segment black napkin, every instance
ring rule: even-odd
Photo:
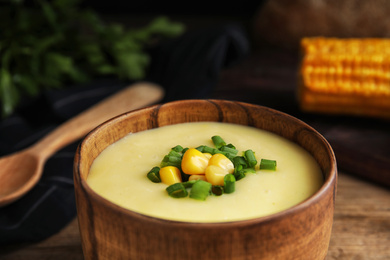
[[[151,50],[152,63],[147,79],[163,86],[166,90],[166,97],[164,101],[193,98],[208,98],[217,82],[220,70],[244,57],[249,48],[245,33],[240,27],[233,24],[189,32],[174,40],[165,42]],[[79,140],[59,151],[48,160],[44,168],[43,176],[37,185],[25,196],[14,203],[0,209],[0,245],[14,243],[39,241],[56,233],[69,223],[76,216],[76,212],[73,181],[73,164],[74,154]],[[102,99],[119,90],[129,83],[112,80],[100,80],[89,85],[69,87],[65,89],[45,92],[41,97],[26,105],[12,116],[0,121],[0,156],[20,150],[34,143],[61,123],[84,110]]]

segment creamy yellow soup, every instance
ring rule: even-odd
[[[91,167],[87,182],[93,190],[105,198],[127,209],[150,216],[171,220],[193,222],[223,222],[249,219],[272,214],[289,208],[303,201],[312,195],[321,187],[323,180],[320,168],[312,156],[302,148],[286,139],[269,132],[250,127],[232,124],[212,122],[200,122],[198,123],[186,123],[162,127],[137,133],[131,133],[105,149],[94,161]],[[217,196],[208,196],[205,202],[189,198],[173,198],[168,195],[165,189],[168,185],[161,183],[153,183],[145,176],[151,168],[159,165],[163,157],[176,145],[193,148],[203,145],[213,146],[211,137],[218,134],[228,143],[232,143],[240,152],[250,149],[254,151],[258,162],[261,158],[277,160],[277,171],[265,170],[259,170],[257,164],[256,173],[250,173],[244,178],[236,182],[234,193]]]

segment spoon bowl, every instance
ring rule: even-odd
[[[143,82],[139,82],[124,89],[64,123],[56,129],[32,146],[16,153],[0,158],[0,207],[10,204],[24,195],[36,185],[42,174],[44,165],[47,159],[57,151],[72,142],[81,138],[98,125],[117,115],[150,105],[162,99],[164,93],[161,87],[151,83]]]
[[[33,187],[35,183],[39,180],[42,172],[42,167],[44,162],[38,155],[33,153],[32,150],[27,149],[22,151],[6,156],[0,159],[0,180],[1,178],[0,187],[0,206],[6,205],[10,203],[20,197]]]

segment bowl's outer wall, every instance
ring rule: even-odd
[[[75,157],[74,176],[79,225],[85,259],[200,259],[204,260],[211,259],[324,259],[327,254],[332,227],[337,178],[336,162],[332,149],[323,137],[310,127],[295,118],[274,110],[246,103],[217,100],[187,100],[158,105],[126,114],[115,118],[91,132],[80,145]],[[196,121],[210,121],[227,122],[252,126],[273,132],[297,143],[310,152],[317,160],[324,174],[325,184],[312,198],[289,210],[270,216],[252,220],[228,223],[210,223],[206,224],[186,223],[163,220],[134,213],[112,204],[92,191],[85,182],[92,162],[104,148],[131,132],[135,132],[172,124]]]

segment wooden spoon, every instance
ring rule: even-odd
[[[81,138],[94,128],[105,121],[117,115],[152,104],[161,100],[164,93],[161,87],[151,83],[144,82],[140,82],[122,90],[73,118],[65,122],[41,140],[32,146],[28,148],[10,155],[0,158],[0,206],[4,206],[18,199],[32,189],[41,177],[46,160],[57,151],[72,142]]]

